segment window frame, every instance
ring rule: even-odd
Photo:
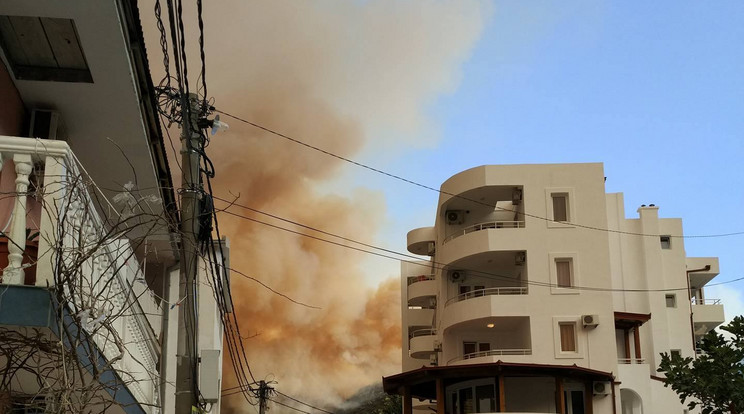
[[[584,359],[584,347],[582,342],[584,339],[584,332],[580,329],[582,325],[580,320],[581,316],[577,315],[575,316],[563,316],[553,317],[553,328],[554,350],[554,355],[556,359]],[[562,339],[561,326],[569,324],[573,325],[575,351],[564,351],[562,345]]]
[[[577,216],[576,199],[574,193],[574,189],[570,187],[557,187],[553,188],[545,188],[546,206],[546,222],[548,228],[572,228],[576,226],[571,223],[577,222]],[[566,221],[555,221],[555,214],[554,197],[565,197]]]
[[[549,258],[549,271],[551,294],[571,294],[576,295],[581,294],[581,290],[576,288],[577,286],[581,286],[580,279],[580,269],[578,255],[576,252],[553,252],[548,254]],[[569,262],[570,280],[570,287],[559,286],[558,273],[558,262]]]

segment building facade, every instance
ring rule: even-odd
[[[158,115],[156,93],[151,80],[136,1],[116,0],[103,2],[42,0],[38,1],[8,0],[0,4],[0,263],[0,412],[27,413],[105,412],[118,413],[173,413],[174,405],[178,315],[183,302],[179,295],[178,207]],[[205,263],[198,281],[198,325],[203,328],[194,340],[202,362],[195,369],[195,381],[200,381],[201,399],[213,414],[219,412],[222,347],[222,318],[210,286],[212,275]],[[220,254],[228,255],[226,241],[220,241]],[[227,271],[221,274],[227,284]]]
[[[430,259],[402,263],[401,276],[402,307],[402,373],[383,379],[386,391],[403,395],[404,414],[423,409],[452,414],[506,412],[551,413],[683,413],[683,408],[675,394],[664,386],[656,371],[661,352],[678,352],[683,356],[694,356],[694,339],[723,322],[723,311],[720,303],[704,298],[703,286],[719,272],[716,258],[686,258],[680,219],[659,219],[657,206],[641,206],[638,220],[624,217],[622,194],[605,194],[602,164],[585,164],[482,166],[459,173],[442,184],[435,225],[408,232],[408,251]]]

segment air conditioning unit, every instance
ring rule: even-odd
[[[523,193],[521,188],[516,187],[513,189],[512,196],[512,204],[517,205],[521,204]]]
[[[612,390],[611,387],[611,383],[608,381],[597,381],[593,382],[593,394],[596,395],[607,395],[611,394]]]
[[[429,365],[432,366],[437,366],[438,364],[438,357],[436,353],[429,355]]]
[[[438,340],[434,340],[433,343],[433,347],[435,352],[441,352],[442,350],[442,343]]]
[[[435,254],[436,248],[435,242],[429,242],[427,246],[427,255],[432,256]]]
[[[38,109],[33,109],[31,112],[31,117],[29,131],[29,136],[33,138],[38,138],[54,140],[66,140],[67,138],[65,129],[61,118],[58,112],[52,110]]]
[[[515,255],[515,264],[519,266],[524,265],[526,261],[526,252],[517,252]]]
[[[446,220],[449,225],[458,225],[463,223],[464,221],[465,212],[462,210],[447,210],[445,214]]]
[[[460,283],[464,281],[465,279],[465,275],[464,271],[460,270],[454,270],[449,273],[449,277],[452,282]]]
[[[596,315],[583,315],[582,318],[582,322],[584,327],[587,328],[592,328],[596,327],[599,323],[598,315],[594,314]]]

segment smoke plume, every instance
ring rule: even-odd
[[[427,117],[425,107],[441,94],[453,91],[459,79],[459,67],[470,52],[489,14],[488,5],[473,1],[428,1],[404,2],[381,1],[311,2],[236,0],[204,3],[208,93],[216,98],[215,107],[346,157],[426,143],[437,127]],[[221,231],[231,239],[231,266],[261,280],[290,297],[323,308],[318,310],[298,306],[233,273],[233,296],[243,335],[257,335],[245,340],[247,358],[257,379],[276,380],[279,391],[314,404],[330,406],[353,394],[358,389],[400,370],[400,295],[398,278],[390,275],[376,288],[364,284],[365,254],[310,239],[224,214],[220,216]],[[385,216],[385,201],[382,193],[360,187],[321,192],[317,187],[353,168],[338,160],[224,117],[232,125],[229,131],[214,138],[207,150],[216,167],[215,195],[240,194],[239,203],[320,229],[372,244]],[[161,60],[153,17],[142,11],[153,70]],[[253,412],[238,395],[223,400],[224,412]],[[231,211],[287,227],[292,227],[232,206]],[[223,388],[236,385],[227,362]],[[189,71],[198,70],[197,54],[190,53]],[[196,21],[192,11],[187,11],[187,22]],[[189,24],[188,33],[197,33],[196,25]],[[285,412],[277,405],[273,412]],[[187,40],[196,46],[196,37]]]

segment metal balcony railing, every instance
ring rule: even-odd
[[[436,329],[430,328],[425,328],[423,329],[419,329],[414,331],[409,334],[409,339],[416,337],[425,336],[431,336],[436,335]]]
[[[692,298],[691,300],[691,304],[696,305],[721,305],[721,299],[702,299]]]
[[[493,221],[489,222],[485,222],[465,227],[448,236],[444,239],[443,243],[446,243],[456,238],[472,232],[489,229],[510,228],[524,228],[526,222],[522,221]]]
[[[619,358],[618,360],[618,364],[625,364],[623,365],[632,364],[645,364],[645,360],[642,358]]]
[[[525,349],[494,349],[486,351],[482,351],[471,353],[456,357],[447,362],[448,365],[452,363],[464,360],[472,359],[476,358],[492,356],[513,356],[517,355],[522,356],[527,355],[531,355],[532,353],[531,349],[523,348]]]
[[[407,285],[409,286],[415,283],[420,282],[431,280],[435,280],[435,275],[431,274],[427,275],[412,276],[407,278]]]
[[[488,288],[476,290],[461,294],[448,300],[445,304],[446,307],[454,303],[473,298],[494,295],[524,295],[528,294],[528,287],[498,287],[496,288]]]

